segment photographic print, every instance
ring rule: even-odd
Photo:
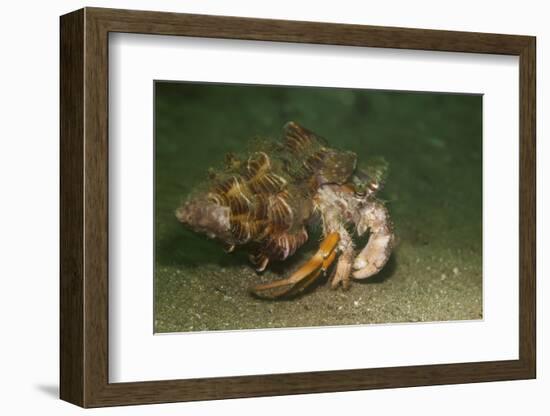
[[[536,377],[536,38],[532,36],[171,13],[86,7],[60,17],[60,399],[86,408],[97,407],[529,379]],[[342,345],[362,345],[362,354],[330,354]],[[298,345],[309,352],[298,356],[280,354],[281,346]]]
[[[156,81],[154,85],[155,133],[155,262],[155,333],[474,320],[482,318],[482,95],[330,88]]]

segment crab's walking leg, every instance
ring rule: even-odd
[[[339,258],[331,280],[331,289],[337,289],[341,285],[344,290],[349,289],[350,285],[350,278],[354,252],[353,250],[353,246],[351,246],[343,251]]]
[[[347,217],[353,214],[348,212],[349,207],[346,198],[349,192],[342,187],[335,185],[324,185],[318,192],[316,199],[317,206],[321,214],[322,224],[324,234],[337,233],[340,238],[337,250],[339,254],[338,260],[330,281],[331,288],[335,289],[340,286],[344,289],[348,289],[350,285],[350,278],[354,252],[354,246],[352,238],[346,227]]]
[[[338,243],[340,238],[338,233],[335,232],[328,234],[321,244],[319,249],[313,257],[288,278],[265,284],[254,286],[251,290],[255,295],[265,298],[275,298],[298,293],[314,281],[319,276],[321,272],[326,270],[336,258],[336,253],[335,249]]]
[[[389,259],[392,250],[392,246],[394,238],[391,224],[387,210],[382,203],[376,201],[369,204],[361,210],[359,219],[357,223],[357,229],[359,234],[363,234],[369,228],[371,233],[368,243],[355,259],[353,266],[354,270],[353,277],[357,279],[362,279],[367,278],[379,272]]]
[[[321,267],[313,273],[307,276],[295,284],[288,292],[284,293],[285,296],[291,296],[296,294],[302,291],[312,284],[319,276],[322,272],[324,273],[332,264],[336,258],[337,254],[336,250],[333,250],[329,256],[323,260]]]
[[[331,289],[335,289],[341,286],[344,290],[349,289],[350,283],[350,278],[353,260],[354,250],[354,245],[351,236],[344,226],[338,223],[336,225],[332,223],[332,226],[338,229],[338,233],[340,236],[340,240],[338,246],[338,250],[340,254],[335,268],[330,280]]]

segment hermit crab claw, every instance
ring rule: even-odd
[[[379,272],[387,262],[391,253],[394,241],[394,237],[388,212],[382,203],[377,202],[369,205],[363,209],[361,213],[362,217],[358,223],[357,230],[360,235],[365,232],[368,227],[371,233],[367,244],[356,257],[353,266],[354,271],[352,276],[356,279],[364,279],[372,276]]]
[[[321,273],[326,271],[334,261],[337,255],[336,248],[340,238],[338,232],[331,232],[322,242],[319,249],[314,256],[297,270],[288,278],[261,285],[254,286],[250,290],[253,294],[261,298],[272,299],[284,296],[292,296],[302,291],[317,279]]]

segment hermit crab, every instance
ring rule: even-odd
[[[349,288],[351,278],[364,279],[378,273],[388,261],[393,247],[394,238],[392,225],[387,208],[376,196],[383,184],[387,169],[387,163],[381,158],[371,159],[365,166],[359,165],[355,153],[330,147],[326,140],[294,122],[288,122],[283,128],[282,141],[261,143],[245,157],[239,157],[232,154],[226,157],[226,167],[211,173],[209,182],[185,200],[175,213],[178,220],[192,230],[225,243],[228,253],[239,247],[246,250],[257,271],[262,272],[271,262],[285,260],[296,252],[308,239],[308,228],[316,219],[321,225],[322,239],[318,251],[289,277],[252,287],[250,292],[262,298],[275,298],[295,295],[301,292],[336,262],[330,278],[332,288]],[[356,253],[352,234],[360,236],[369,231],[368,243]]]

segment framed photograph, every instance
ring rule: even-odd
[[[535,37],[414,29],[90,8],[61,16],[61,211],[60,398],[83,407],[92,407],[525,379],[536,377],[535,288]]]

